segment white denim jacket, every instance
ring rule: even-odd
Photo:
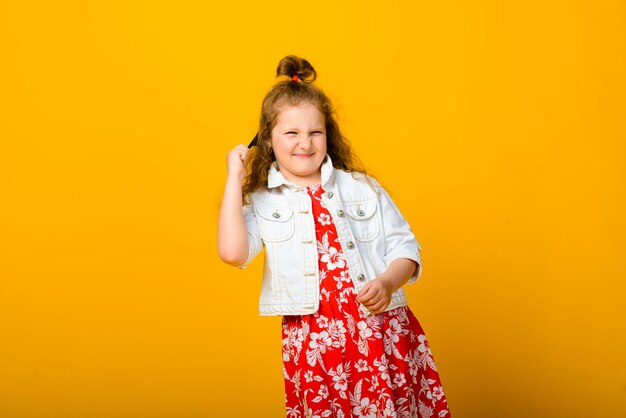
[[[261,316],[284,315],[301,315],[314,313],[319,309],[320,281],[318,267],[318,253],[311,199],[305,189],[290,182],[280,173],[274,161],[268,175],[268,187],[260,189],[250,195],[251,204],[244,205],[243,211],[248,233],[249,257],[239,268],[245,268],[265,245],[265,261],[259,308]],[[357,292],[368,282],[374,279],[386,270],[392,261],[399,258],[406,258],[416,261],[419,267],[407,283],[415,282],[422,273],[420,254],[421,248],[410,227],[384,188],[374,179],[368,176],[371,186],[362,173],[350,173],[333,167],[331,158],[327,155],[321,167],[322,203],[329,211],[337,230],[339,240],[346,259],[349,273]],[[402,288],[393,293],[388,310],[407,305],[406,294]],[[364,307],[360,307],[367,316],[371,313]]]

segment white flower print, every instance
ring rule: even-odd
[[[389,330],[395,335],[405,335],[409,332],[406,330],[402,327],[402,325],[397,318],[393,318],[388,322]]]
[[[396,387],[396,388],[401,387],[406,383],[406,381],[404,373],[399,373],[395,375],[394,379],[394,383]]]
[[[328,326],[328,319],[327,317],[323,315],[319,315],[316,320],[317,324],[319,327],[320,328],[327,328]]]
[[[385,333],[386,340],[388,340],[390,346],[399,341],[399,337],[392,329],[388,328]],[[392,351],[390,347],[388,351],[386,346],[386,353],[390,355]]]
[[[311,332],[311,339],[309,343],[309,347],[313,349],[318,349],[322,352],[325,352],[326,348],[332,344],[332,341],[327,331],[322,331],[321,333]]]
[[[309,342],[309,348],[306,353],[307,357],[307,361],[309,365],[314,366],[318,360],[321,362],[321,354],[325,353],[327,348],[331,346],[332,340],[329,335],[327,331],[323,331],[319,333],[313,332],[312,331],[310,335],[311,339]]]
[[[377,407],[375,403],[370,403],[369,398],[365,397],[361,399],[360,404],[358,404],[353,408],[352,413],[358,417],[369,418],[376,418]]]
[[[400,323],[397,318],[392,318],[388,323],[389,328],[385,331],[384,345],[385,353],[389,355],[392,354],[401,360],[403,357],[395,344],[400,340],[400,336],[408,334],[408,330],[404,329]]]
[[[433,398],[438,401],[442,399],[444,396],[444,394],[442,386],[437,386],[433,388],[432,393]]]
[[[418,372],[419,366],[418,357],[419,359],[417,347],[413,350],[410,350],[405,357],[404,361],[408,363],[409,373],[412,377],[412,381],[414,384],[418,382],[416,378]]]
[[[340,292],[338,301],[342,304],[344,304],[348,303],[348,295],[352,293],[351,290],[351,288],[349,288],[342,291]]]
[[[367,371],[369,368],[369,366],[366,360],[362,359],[359,359],[356,364],[355,366],[359,372]]]
[[[318,394],[313,400],[313,402],[319,402],[323,400],[323,399],[327,399],[329,395],[328,389],[326,385],[322,384],[319,389]]]
[[[369,326],[372,330],[374,334],[374,337],[378,339],[382,339],[383,337],[381,332],[380,331],[383,325],[383,321],[384,321],[383,315],[370,315],[365,318],[365,319]]]
[[[419,365],[425,369],[427,365],[435,371],[437,371],[436,366],[432,357],[432,353],[427,343],[425,335],[421,334],[423,335],[419,335],[418,340],[421,343],[418,347],[418,351],[420,352],[419,359]]]
[[[326,225],[330,225],[331,221],[331,216],[325,213],[321,213],[319,217],[318,216],[318,221],[322,226]]]
[[[344,286],[344,284],[349,284],[351,281],[350,277],[347,271],[348,270],[341,270],[339,276],[333,276],[334,281],[335,279],[336,285],[336,289],[342,289]]]
[[[373,333],[371,328],[369,328],[367,322],[360,320],[357,324],[357,326],[359,330],[359,334],[360,338],[365,339],[371,337]]]
[[[361,320],[357,323],[357,327],[359,330],[359,337],[357,345],[359,352],[367,356],[369,352],[369,347],[367,342],[368,338],[372,338],[373,333],[372,329],[368,325],[366,321]]]
[[[334,389],[341,391],[340,395],[345,398],[346,397],[345,393],[348,384],[347,379],[347,375],[340,363],[337,367],[336,372],[331,369],[329,371],[329,376],[331,376],[334,383]]]
[[[345,257],[343,253],[338,251],[335,247],[329,247],[327,254],[322,255],[321,260],[322,262],[327,263],[328,270],[333,270],[336,268],[343,268],[345,265]]]
[[[334,281],[336,282],[336,286],[335,286],[338,290],[342,288],[343,286],[342,282],[341,277],[337,276],[333,276]]]
[[[306,382],[309,383],[313,381],[313,372],[310,370],[309,370],[304,373],[304,377]]]
[[[338,348],[345,346],[346,338],[346,330],[343,324],[343,320],[332,320],[328,325],[328,331],[333,341],[332,344],[333,347]]]
[[[322,238],[322,240],[317,242],[318,251],[321,255],[319,260],[326,265],[328,271],[334,270],[338,268],[344,268],[346,265],[345,257],[344,253],[340,251],[335,247],[329,245],[328,238],[328,233],[325,233]]]
[[[283,325],[283,329],[286,336],[283,340],[283,360],[288,361],[292,357],[298,359],[302,346],[303,336],[303,328],[289,327],[287,325]]]
[[[380,360],[374,360],[374,366],[378,367],[379,375],[382,379],[386,381],[389,386],[391,386],[391,384],[389,372],[389,366],[387,358],[385,355],[381,356]]]

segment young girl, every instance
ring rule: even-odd
[[[264,98],[256,144],[250,151],[245,145],[237,145],[227,156],[228,173],[218,226],[218,247],[220,258],[228,264],[243,268],[265,247],[265,263],[260,301],[260,315],[282,315],[283,361],[287,417],[450,417],[446,400],[427,340],[419,323],[407,305],[403,285],[417,280],[421,274],[420,247],[410,227],[384,188],[360,167],[337,123],[329,99],[313,82],[317,74],[307,60],[288,55],[278,64],[277,77],[283,77]]]

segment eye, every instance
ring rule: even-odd
[[[286,133],[287,135],[296,134],[298,134],[294,131],[290,131]]]

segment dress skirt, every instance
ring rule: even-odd
[[[297,418],[322,417],[412,417],[451,417],[433,357],[422,328],[408,306],[397,308],[380,314],[365,316],[359,307],[356,290],[351,279],[332,218],[321,202],[322,187],[317,185],[306,188],[311,198],[316,228],[320,277],[320,308],[315,314],[296,316],[284,316],[282,321],[283,361],[287,417]]]

